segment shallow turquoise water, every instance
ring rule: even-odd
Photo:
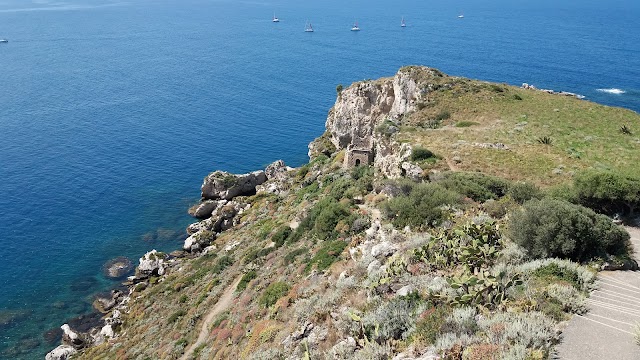
[[[88,312],[91,295],[116,284],[100,275],[103,262],[121,254],[134,260],[151,248],[170,250],[179,247],[184,227],[190,222],[185,209],[198,199],[201,179],[214,168],[240,172],[258,169],[279,158],[294,166],[306,161],[306,144],[323,131],[326,114],[335,99],[335,85],[393,74],[401,65],[418,64],[431,65],[451,74],[515,84],[526,82],[542,87],[577,92],[594,101],[640,111],[640,5],[627,1],[543,1],[534,3],[522,1],[364,1],[224,1],[36,2],[9,0],[0,3],[0,37],[10,38],[9,44],[0,44],[0,268],[1,275],[0,311],[30,311],[9,324],[0,324],[0,358],[41,358],[50,346],[41,334],[69,318]],[[363,31],[354,34],[348,30],[356,18]],[[316,33],[303,33],[306,19],[313,23]],[[282,21],[276,25],[270,21],[274,9]],[[400,29],[400,17],[404,16],[409,27]],[[625,93],[616,94],[597,89],[620,89]],[[456,19],[463,10],[465,19]]]

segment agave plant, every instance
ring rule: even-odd
[[[620,132],[626,135],[632,135],[631,129],[625,124],[626,125],[622,125],[619,130],[620,130]]]
[[[552,145],[553,141],[553,140],[551,137],[545,136],[537,139],[537,142],[544,145]]]

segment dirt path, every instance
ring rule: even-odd
[[[447,157],[445,159],[448,166],[449,166],[450,170],[455,172],[458,171],[458,167],[456,166],[454,161],[451,159]]]
[[[640,347],[634,342],[634,326],[640,322],[640,272],[634,271],[604,271],[599,274],[598,289],[592,293],[588,301],[589,310],[587,314],[574,316],[563,333],[563,342],[557,346],[557,358],[564,360],[597,360],[601,359],[634,360],[640,359]],[[640,228],[627,227],[627,231],[630,233],[635,252],[635,258],[640,260]]]
[[[193,354],[194,350],[205,342],[210,332],[209,328],[218,315],[219,315],[232,305],[235,290],[242,277],[240,275],[231,285],[226,288],[224,292],[215,305],[207,314],[203,323],[198,337],[196,342],[189,346],[180,360],[189,360]]]

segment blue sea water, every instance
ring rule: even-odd
[[[640,4],[633,1],[557,0],[553,1],[401,0],[394,1],[196,0],[104,0],[34,1],[0,0],[0,38],[9,38],[9,44],[0,44],[0,327],[0,359],[38,359],[57,344],[46,343],[43,333],[68,319],[89,312],[92,295],[118,284],[100,274],[103,262],[124,254],[134,261],[149,249],[170,250],[179,248],[188,219],[186,208],[198,199],[201,179],[216,168],[239,173],[259,168],[279,158],[296,167],[306,161],[306,144],[322,133],[327,112],[335,100],[336,84],[391,75],[402,65],[419,64],[436,67],[449,74],[519,85],[525,81],[539,87],[576,92],[596,102],[640,110]],[[303,32],[306,20],[312,21],[316,33]],[[348,31],[356,19],[363,31],[357,33]],[[405,17],[408,28],[399,28],[401,15]],[[271,23],[274,10],[282,22]]]

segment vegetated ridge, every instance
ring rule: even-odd
[[[189,210],[199,221],[189,226],[183,250],[168,254],[147,252],[129,283],[130,293],[117,295],[113,305],[105,309],[105,326],[89,335],[65,330],[64,344],[49,355],[53,358],[63,351],[80,359],[179,359],[188,350],[188,359],[547,359],[560,339],[563,321],[586,310],[585,302],[600,269],[635,268],[628,233],[606,215],[632,216],[640,204],[640,168],[632,165],[640,156],[640,116],[629,110],[612,108],[565,96],[449,76],[427,67],[404,67],[393,77],[337,87],[337,99],[327,118],[327,132],[309,145],[310,163],[294,170],[278,160],[263,171],[240,175],[216,171],[203,180],[201,202]],[[231,306],[220,306],[220,299],[228,300],[230,286],[235,289]],[[205,342],[196,342],[204,330]]]

